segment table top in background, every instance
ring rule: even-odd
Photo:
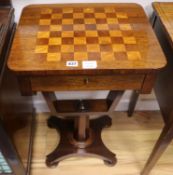
[[[155,2],[154,4],[153,2],[153,7],[155,11],[161,20],[161,24],[162,23],[164,27],[167,32],[168,36],[172,43],[173,46],[173,2]]]

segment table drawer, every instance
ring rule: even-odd
[[[141,89],[142,84],[144,79],[144,75],[143,74],[140,74],[136,75],[115,75],[109,76],[111,75],[86,76],[44,76],[46,77],[41,76],[35,77],[31,77],[31,82],[32,90],[35,91],[48,91],[75,90],[115,90],[136,89]]]

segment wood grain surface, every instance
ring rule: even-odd
[[[45,164],[45,156],[54,149],[59,141],[57,137],[57,132],[53,129],[47,128],[46,120],[49,116],[49,114],[37,114],[37,120],[36,131],[34,139],[33,155],[32,164],[31,175],[39,175],[37,174],[45,175],[49,174],[50,175],[79,175],[82,173],[83,175],[94,174],[98,174],[98,170],[100,175],[139,175],[159,135],[163,126],[163,123],[161,115],[159,112],[135,112],[133,118],[128,118],[126,113],[122,112],[116,112],[112,115],[113,123],[112,128],[108,128],[103,131],[102,136],[103,140],[107,147],[117,154],[118,162],[116,166],[112,167],[108,167],[103,164],[102,160],[93,158],[71,158],[61,162],[57,168],[47,168]],[[173,145],[171,144],[151,173],[150,175],[172,175],[173,169],[172,163],[173,161],[172,151]],[[25,136],[27,131],[21,129],[15,136],[16,142],[21,149],[22,152],[24,146],[20,143],[26,142],[23,140],[19,140],[20,136]]]
[[[48,75],[52,71],[58,73],[58,72],[69,73],[76,71],[78,73],[87,73],[86,69],[83,69],[82,62],[93,60],[97,62],[97,66],[95,71],[101,71],[105,73],[111,70],[115,71],[126,70],[148,71],[161,68],[166,64],[163,54],[142,7],[136,4],[75,4],[59,5],[33,5],[25,7],[22,14],[15,37],[10,57],[8,63],[10,69],[17,72],[44,72]],[[65,62],[74,60],[80,64],[76,67],[67,67]]]

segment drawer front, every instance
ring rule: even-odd
[[[144,78],[144,74],[139,74],[137,75],[116,75],[108,76],[104,75],[92,76],[59,76],[31,77],[31,82],[32,90],[35,91],[51,91],[80,90],[116,90],[137,89],[141,89]]]

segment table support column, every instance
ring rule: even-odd
[[[110,91],[105,101],[101,100],[95,100],[95,103],[92,102],[92,100],[80,100],[72,101],[68,100],[60,101],[56,100],[54,92],[44,92],[43,94],[53,116],[48,119],[48,127],[56,129],[60,136],[60,141],[55,150],[50,153],[47,157],[46,162],[47,166],[51,167],[59,164],[59,162],[69,157],[80,156],[90,156],[99,158],[103,160],[106,165],[110,166],[114,166],[117,162],[116,155],[107,148],[104,144],[102,140],[101,135],[102,130],[106,127],[110,127],[112,123],[112,119],[108,115],[113,112],[120,99],[123,94],[123,91]],[[64,109],[64,113],[62,112],[59,113],[57,106],[58,104],[62,105],[62,103],[67,104],[63,105]],[[102,115],[98,118],[89,120],[89,115],[93,114]],[[65,105],[70,103],[70,109]],[[66,118],[58,117],[58,115],[62,116],[66,116]],[[101,108],[98,108],[97,105],[101,106]]]
[[[75,118],[75,130],[74,137],[77,138],[75,139],[79,141],[83,141],[87,140],[89,133],[89,116],[87,116],[83,115],[85,116],[80,116]]]

